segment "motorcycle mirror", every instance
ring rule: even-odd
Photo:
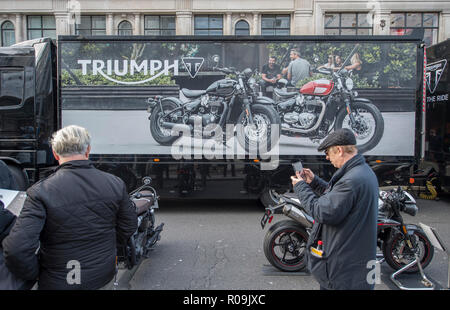
[[[318,63],[319,62],[319,58],[316,56],[315,55],[313,59],[315,63]]]
[[[145,185],[150,185],[152,181],[153,180],[149,177],[147,176],[142,179],[142,180]]]

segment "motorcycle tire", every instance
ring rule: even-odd
[[[150,117],[150,129],[152,136],[155,141],[161,145],[168,146],[172,145],[173,142],[178,139],[178,136],[173,136],[166,133],[171,131],[169,129],[165,134],[159,125],[160,120],[161,116],[161,109],[158,103],[153,110]],[[169,111],[176,108],[178,105],[174,102],[170,100],[164,100],[160,101],[164,111]]]
[[[265,255],[271,265],[284,272],[294,272],[302,270],[306,267],[306,245],[309,235],[303,227],[297,223],[291,220],[283,220],[273,225],[266,234],[263,246]],[[287,255],[293,257],[288,259]]]
[[[277,124],[280,125],[280,119],[278,115],[275,110],[271,107],[264,105],[259,104],[255,104],[251,106],[251,110],[254,120],[257,119],[257,121],[265,121],[267,125],[267,133],[264,139],[260,136],[250,139],[246,133],[246,129],[247,115],[245,110],[240,115],[237,122],[237,139],[240,145],[244,148],[247,153],[249,150],[253,150],[253,144],[255,144],[258,155],[260,150],[261,145],[261,141],[267,141],[267,146],[261,150],[269,152],[275,144],[279,141],[281,128],[278,132],[278,136],[273,139],[272,140],[271,125]]]
[[[385,241],[382,251],[387,263],[395,270],[399,270],[400,269],[414,260],[414,253],[411,252],[406,244],[403,233],[395,233],[386,243]],[[416,240],[419,252],[420,250],[419,256],[422,268],[425,269],[430,263],[434,255],[434,248],[424,232],[420,230],[415,230],[413,235]],[[410,274],[419,272],[419,268],[416,263],[404,272]],[[393,253],[399,250],[403,253]],[[408,256],[405,261],[401,261],[406,259],[402,256]]]
[[[369,141],[365,142],[364,144],[357,144],[357,146],[359,153],[364,153],[372,149],[377,146],[381,139],[383,135],[384,131],[384,120],[382,115],[378,108],[374,105],[370,103],[353,102],[351,106],[353,111],[360,109],[365,110],[373,116],[375,123],[375,131]],[[343,128],[345,118],[348,114],[346,109],[341,109],[338,113],[335,124],[335,130]],[[352,128],[348,128],[354,132],[356,132]],[[356,142],[358,143],[358,138]]]

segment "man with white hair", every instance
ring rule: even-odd
[[[114,278],[117,246],[117,242],[125,243],[137,228],[137,217],[135,209],[127,193],[125,184],[120,178],[96,169],[89,159],[91,137],[86,129],[72,125],[61,129],[54,134],[51,142],[54,156],[60,164],[53,174],[35,184],[27,190],[27,197],[20,215],[10,233],[2,243],[6,265],[13,274],[26,280],[38,280],[38,289],[98,289],[104,287]],[[39,257],[35,254],[39,247]]]

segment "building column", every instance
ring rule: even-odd
[[[253,15],[253,22],[251,35],[259,35],[261,34],[260,29],[260,16],[259,12],[254,12]]]
[[[70,14],[65,12],[63,13],[54,13],[55,17],[56,29],[56,34],[57,36],[62,35],[69,35],[71,34],[70,25],[75,23],[75,19],[72,20]]]
[[[373,34],[376,35],[390,35],[390,13],[392,12],[385,10],[379,10],[381,11],[376,11],[374,12],[373,25]]]
[[[223,34],[226,35],[233,35],[232,28],[232,14],[231,12],[227,12],[225,15],[224,29]]]
[[[113,14],[107,14],[106,17],[106,35],[112,35],[116,34],[114,30],[114,18]]]
[[[136,35],[140,35],[142,34],[141,21],[141,14],[139,13],[135,13],[134,16],[135,19],[134,24],[133,34]]]
[[[26,36],[24,36],[24,30],[23,15],[21,14],[16,14],[15,25],[15,42],[17,43],[21,42],[25,40]]]
[[[448,10],[444,10],[441,15],[439,29],[438,41],[441,42],[449,38],[450,38],[450,11]]]
[[[292,24],[291,35],[313,35],[314,33],[313,14],[313,10],[307,9],[303,9],[301,10],[297,10],[294,12],[294,16]]]
[[[176,35],[189,35],[193,34],[192,31],[192,20],[193,16],[192,12],[186,11],[182,11],[180,12],[176,12]]]
[[[291,24],[291,35],[311,35],[315,34],[313,13],[313,0],[295,0],[294,5],[294,9],[293,20]]]

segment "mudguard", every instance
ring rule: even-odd
[[[256,98],[256,102],[257,104],[268,105],[273,105],[275,104],[274,100],[271,99],[271,98],[263,96],[261,96]]]
[[[181,107],[183,104],[183,102],[179,99],[175,97],[165,97],[167,98],[163,98],[162,97],[161,102],[168,101],[170,101],[174,103],[179,107]],[[157,105],[158,105],[158,101],[154,100],[153,101],[149,101],[148,113],[149,112],[150,114]]]

